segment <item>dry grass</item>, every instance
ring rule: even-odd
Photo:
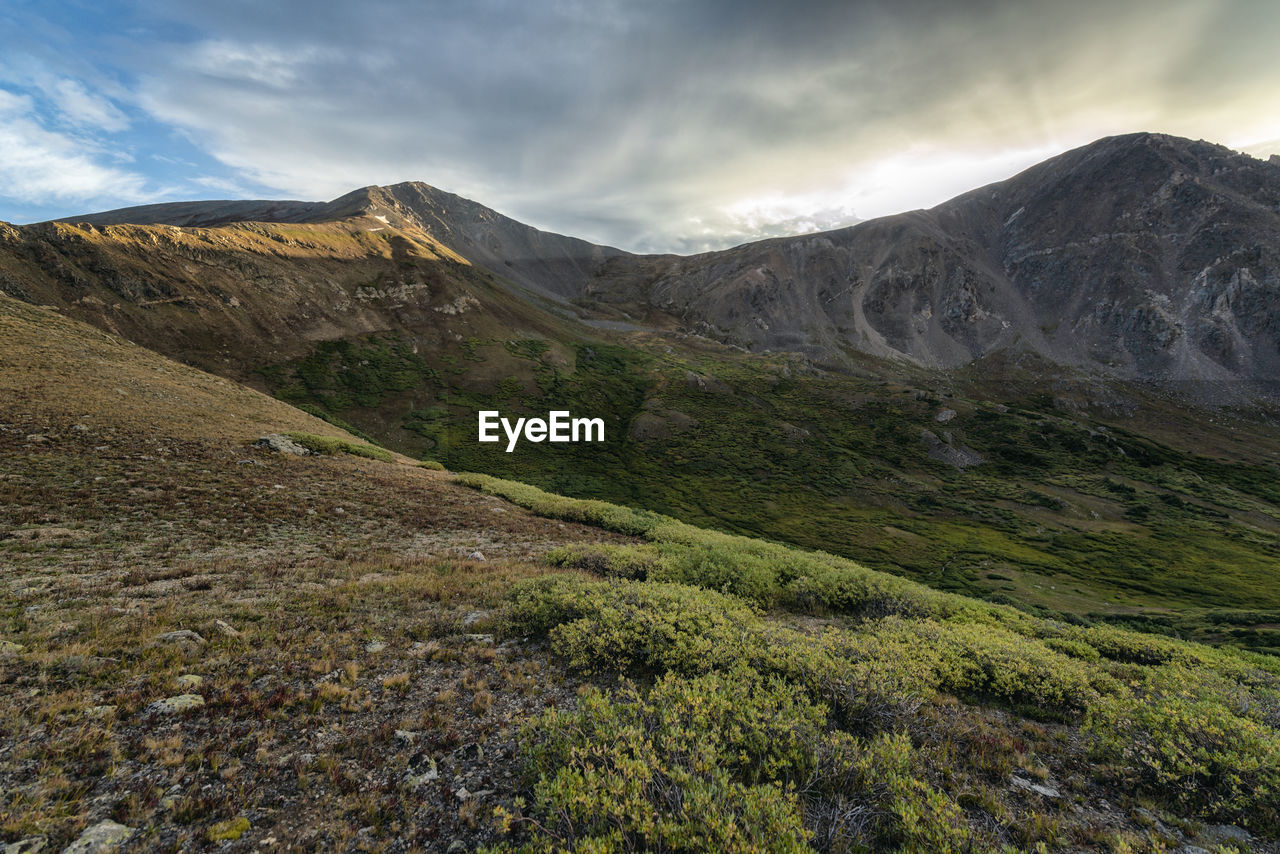
[[[544,571],[531,557],[573,539],[622,539],[584,526],[559,524],[448,483],[439,473],[415,466],[346,457],[290,458],[248,447],[261,433],[298,430],[342,437],[341,431],[264,396],[174,363],[47,311],[0,299],[0,561],[0,639],[21,649],[0,654],[0,843],[44,834],[58,851],[88,825],[109,818],[140,830],[133,843],[147,849],[206,848],[230,833],[251,847],[271,838],[307,849],[427,850],[461,840],[468,847],[497,838],[488,816],[516,796],[515,723],[573,692],[540,653],[471,636],[511,582]],[[177,714],[157,714],[152,703],[182,694],[198,694],[205,705]],[[182,630],[196,631],[205,642],[160,641],[160,634]],[[476,547],[490,559],[482,563],[463,560]],[[433,761],[439,777],[423,780]]]

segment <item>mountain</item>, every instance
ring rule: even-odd
[[[128,224],[161,224],[179,227],[214,227],[252,221],[279,223],[323,223],[354,218],[378,219],[386,228],[422,230],[476,266],[487,268],[537,293],[561,301],[579,296],[603,260],[629,255],[624,251],[534,229],[477,203],[419,182],[408,182],[386,187],[364,187],[326,203],[286,201],[233,201],[183,202],[135,207],[69,218],[67,222],[82,222],[97,226]]]
[[[852,350],[944,368],[966,364],[1002,349],[1035,353],[1052,362],[1198,393],[1233,384],[1280,394],[1280,165],[1214,145],[1154,134],[1111,137],[1058,156],[1005,181],[963,195],[930,210],[905,213],[826,233],[770,240],[692,257],[643,262],[640,274],[629,259],[617,259],[588,288],[586,296],[637,312],[643,307],[666,311],[704,334],[753,349],[799,350],[828,358]]]
[[[577,302],[657,328],[679,328],[755,351],[785,349],[840,363],[851,351],[948,369],[1002,350],[1033,353],[1049,361],[1185,392],[1207,401],[1238,401],[1257,393],[1280,395],[1280,164],[1255,159],[1216,145],[1143,132],[1103,139],[926,211],[912,211],[825,233],[773,239],[694,256],[640,256],[531,228],[468,200],[419,183],[364,188],[328,203],[216,202],[150,206],[75,218],[96,225],[130,222],[212,227],[247,220],[314,223],[376,218],[387,226],[423,233],[477,267],[555,302]]]
[[[364,189],[327,203],[217,202],[159,206],[27,226],[0,225],[0,290],[283,399],[407,455],[527,481],[568,494],[635,505],[726,530],[824,549],[945,588],[1075,613],[1116,614],[1134,608],[1188,615],[1185,631],[1223,638],[1198,610],[1238,607],[1247,592],[1270,604],[1280,497],[1274,490],[1280,449],[1269,366],[1276,358],[1276,167],[1203,143],[1140,134],[1105,140],[938,207],[828,233],[772,240],[687,258],[632,255],[531,229],[476,204],[420,184]],[[532,416],[562,408],[607,419],[601,445],[523,446],[509,454],[475,442],[477,409]],[[1238,638],[1257,647],[1280,644],[1268,630],[1240,626]]]
[[[0,785],[0,842],[7,850],[265,850],[427,850],[1008,851],[1276,849],[1280,832],[1280,431],[1272,408],[1193,407],[1169,385],[1202,375],[1208,345],[1182,343],[1211,316],[1241,333],[1241,360],[1226,381],[1254,385],[1271,335],[1269,174],[1214,147],[1144,137],[1111,141],[929,212],[690,258],[634,256],[539,232],[422,185],[366,189],[330,203],[206,202],[114,213],[106,220],[0,227]],[[524,417],[563,408],[606,421],[605,442],[501,448],[474,441],[478,408]],[[1191,305],[1220,285],[1213,313],[1190,311],[1162,328],[1140,310],[1109,364],[1085,344],[1143,287]],[[1146,195],[1185,148],[1196,177]],[[280,431],[318,454],[279,454],[256,439]],[[1049,302],[1073,330],[1018,337],[1044,319]]]

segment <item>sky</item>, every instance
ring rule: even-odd
[[[288,198],[325,201],[362,186],[418,180],[473,199],[534,226],[636,251],[697,252],[776,235],[814,231],[935,204],[1102,136],[1148,130],[1210,140],[1262,157],[1280,152],[1280,4],[1274,0],[858,0],[766,2],[755,0],[346,0],[93,0],[0,0],[0,220],[21,223],[138,204],[205,198]]]

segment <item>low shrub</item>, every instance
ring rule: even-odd
[[[763,679],[747,668],[688,679],[668,674],[646,694],[628,684],[612,698],[595,688],[582,692],[576,711],[550,710],[525,729],[522,740],[525,769],[531,777],[537,832],[520,850],[538,852],[570,850],[600,852],[646,850],[702,852],[809,852],[795,788],[815,771],[825,714],[800,691],[777,679]]]
[[[971,837],[964,813],[954,801],[912,774],[917,756],[906,733],[883,734],[865,742],[837,732],[829,739],[816,780],[806,801],[806,824],[813,830],[815,846],[824,851],[894,851],[903,854],[951,854],[972,850]]]
[[[290,432],[285,434],[296,443],[316,453],[329,455],[346,454],[388,462],[393,462],[393,454],[385,449],[372,445],[354,442],[335,437],[323,436],[302,432]]]
[[[1119,695],[1102,698],[1090,707],[1085,728],[1096,735],[1098,756],[1118,764],[1137,788],[1176,808],[1190,808],[1201,817],[1240,824],[1258,832],[1273,833],[1280,821],[1280,721],[1271,719],[1275,707],[1267,702],[1257,703],[1247,688],[1178,664],[1149,669],[1132,696]]]

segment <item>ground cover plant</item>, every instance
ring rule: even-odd
[[[0,305],[0,533],[0,844],[55,851],[110,831],[126,851],[773,850],[864,851],[1277,851],[1277,659],[1092,621],[1048,618],[872,570],[846,557],[693,526],[650,510],[555,495],[525,484],[347,453],[289,456],[254,445],[263,433],[308,433],[358,447],[352,435],[258,393],[162,359],[37,308]]]
[[[660,788],[627,790],[629,814],[651,816],[650,823],[628,824],[611,813],[627,761],[639,779],[669,779],[667,764],[688,758],[636,753],[656,743],[653,709],[680,708],[680,691],[713,696],[723,683],[747,686],[742,701],[713,726],[735,732],[766,714],[750,705],[757,685],[816,705],[803,751],[769,778],[771,821],[803,828],[799,840],[780,831],[772,850],[796,850],[800,842],[827,850],[956,851],[1097,843],[1094,832],[1062,803],[1086,804],[1098,786],[1134,793],[1155,825],[1194,821],[1238,825],[1274,842],[1280,819],[1280,662],[1267,655],[1197,645],[1120,629],[1043,620],[1007,606],[968,599],[870,571],[842,558],[699,529],[651,513],[550,495],[526,485],[472,474],[458,480],[557,518],[589,521],[648,539],[648,544],[582,545],[552,550],[545,560],[603,576],[551,575],[518,583],[506,613],[509,633],[543,638],[570,673],[632,680],[613,694],[591,693],[588,711],[551,712],[526,727],[526,771],[532,782],[530,851],[569,843],[584,850],[629,850],[635,846],[697,851],[711,819],[669,807],[683,802]],[[684,777],[690,790],[712,785],[719,795],[699,802],[716,815],[724,846],[760,844],[737,837],[760,777],[729,771],[742,749],[725,747],[722,755],[692,763],[704,776]],[[989,728],[992,717],[1041,737],[1036,751],[1008,743],[970,755],[957,752],[952,715]],[[1007,802],[1009,780],[1040,796],[1031,811],[993,832],[992,819],[1019,815]],[[1117,833],[1108,845],[1160,848],[1159,833],[1144,839]],[[728,779],[739,800],[723,803]],[[564,763],[547,762],[550,744]]]
[[[949,591],[1022,605],[1039,613],[1107,619],[1192,639],[1280,651],[1280,593],[1272,569],[1280,558],[1280,439],[1263,414],[1218,413],[1216,435],[1175,399],[1142,389],[1061,374],[1050,392],[1032,368],[985,363],[945,375],[862,358],[856,369],[826,370],[794,355],[738,353],[686,338],[640,337],[618,341],[539,338],[468,338],[417,354],[404,342],[383,335],[264,370],[269,385],[286,400],[361,426],[395,449],[438,460],[452,470],[477,471],[530,483],[553,492],[653,510],[702,526],[831,552]],[[513,453],[475,443],[475,413],[486,408],[517,418],[565,408],[577,415],[607,415],[606,442],[587,445],[518,445]],[[355,400],[348,391],[358,376],[360,387],[383,391]]]

